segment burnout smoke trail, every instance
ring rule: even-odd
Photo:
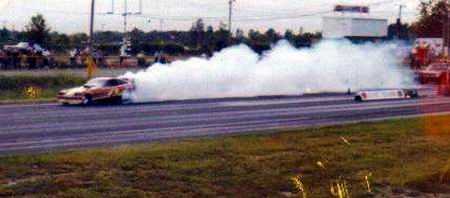
[[[177,61],[167,65],[155,64],[145,70],[135,73],[127,73],[123,77],[134,78],[136,85],[136,90],[132,97],[135,102],[208,98],[237,97],[265,96],[270,95],[296,95],[313,92],[345,92],[350,88],[356,90],[363,88],[371,89],[380,88],[398,88],[413,85],[413,76],[409,71],[405,71],[399,64],[401,58],[395,55],[396,44],[371,44],[355,45],[348,41],[342,41],[323,41],[312,48],[306,49],[296,49],[287,42],[282,41],[275,45],[272,50],[260,56],[245,45],[240,45],[231,47],[214,54],[210,59],[202,58],[193,58],[183,61]]]

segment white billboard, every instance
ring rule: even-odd
[[[344,17],[323,17],[323,34],[324,38],[333,38],[356,37],[386,37],[388,29],[388,19],[380,19],[360,17],[348,17],[342,16]]]

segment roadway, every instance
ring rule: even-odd
[[[450,98],[430,96],[419,99],[409,100],[380,101],[359,103],[353,101],[351,96],[334,94],[334,95],[287,97],[205,100],[126,105],[98,106],[85,107],[77,106],[69,107],[56,104],[0,105],[0,156],[15,153],[28,153],[93,147],[147,142],[190,137],[199,137],[250,133],[259,132],[270,132],[287,129],[382,120],[386,119],[412,117],[430,114],[446,114],[450,112]]]

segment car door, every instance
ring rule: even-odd
[[[110,97],[110,93],[112,89],[114,82],[110,81],[112,80],[107,80],[102,87],[97,87],[93,92],[93,97],[95,100],[106,99]]]
[[[107,92],[108,97],[113,97],[120,96],[122,93],[124,89],[124,82],[120,80],[116,79],[112,79],[107,83],[108,87],[108,94]]]

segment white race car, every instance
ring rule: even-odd
[[[418,98],[419,96],[418,91],[415,89],[381,89],[379,90],[364,90],[360,91],[355,95],[354,99],[359,102],[377,100],[390,100],[407,99]]]

